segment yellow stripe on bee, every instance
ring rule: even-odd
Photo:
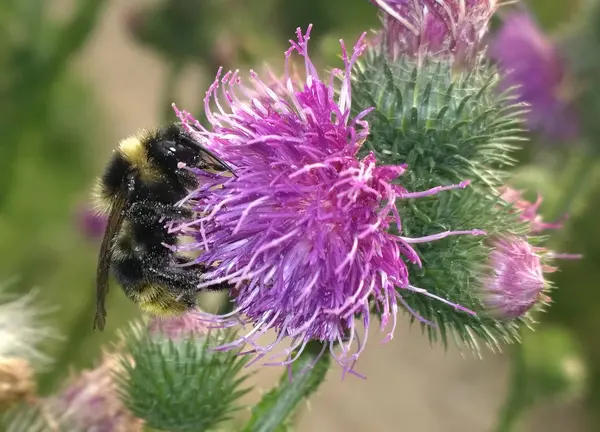
[[[189,309],[187,305],[180,301],[176,301],[176,296],[165,287],[154,285],[149,285],[142,290],[142,291],[135,294],[135,301],[143,312],[159,316],[176,316],[184,313]]]
[[[155,181],[161,177],[160,173],[153,164],[149,161],[146,147],[144,143],[150,139],[151,133],[145,130],[142,130],[137,133],[120,141],[118,148],[118,151],[127,159],[134,169],[136,169],[142,181]]]

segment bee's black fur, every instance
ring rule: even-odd
[[[131,166],[130,162],[126,160],[124,156],[119,153],[115,153],[106,168],[101,178],[101,183],[103,186],[103,191],[106,195],[113,196],[118,193],[121,186],[128,181],[128,177],[130,172]]]
[[[138,141],[134,140],[116,150],[100,181],[100,197],[109,202],[111,212],[122,211],[121,221],[115,229],[106,257],[100,256],[99,267],[110,266],[110,270],[129,298],[148,311],[161,315],[179,313],[195,306],[196,287],[206,269],[200,265],[179,267],[187,260],[164,246],[177,244],[177,236],[168,232],[164,226],[166,220],[175,220],[191,216],[191,211],[175,205],[197,184],[195,176],[188,171],[179,167],[179,162],[194,167],[218,169],[222,171],[228,168],[201,148],[179,125],[172,125],[153,133],[140,136]],[[98,299],[97,327],[102,328],[104,319],[98,317],[104,310],[103,300],[107,289],[98,282]],[[215,290],[228,289],[228,284],[218,284],[210,288]]]

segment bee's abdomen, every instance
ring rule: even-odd
[[[115,278],[119,284],[123,287],[127,294],[129,290],[134,290],[139,286],[146,284],[145,277],[145,265],[144,261],[132,255],[126,254],[120,254],[115,256],[114,256],[112,264],[112,271]]]
[[[112,271],[115,278],[122,287],[126,295],[145,312],[161,316],[171,316],[183,313],[195,306],[195,300],[189,295],[184,295],[181,299],[177,299],[178,289],[183,287],[167,283],[151,272],[152,260],[144,259],[150,257],[139,257],[134,254],[122,253],[115,256],[112,263]],[[164,267],[160,271],[167,271]]]
[[[123,225],[115,240],[112,251],[112,258],[111,267],[114,277],[123,287],[126,291],[144,283],[147,264],[143,254],[139,253],[140,247],[144,246],[136,243],[133,235],[132,224],[127,220]]]

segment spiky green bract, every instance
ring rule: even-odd
[[[272,432],[286,430],[285,425],[299,403],[309,397],[319,386],[324,380],[332,360],[328,354],[322,355],[324,351],[323,344],[317,341],[310,341],[298,359],[291,366],[291,373],[285,372],[282,376],[278,386],[263,396],[262,400],[252,409],[252,416],[248,423],[242,432]]]
[[[512,164],[511,154],[521,137],[524,107],[517,104],[511,93],[497,91],[498,75],[492,65],[480,60],[471,71],[456,72],[448,60],[429,57],[418,63],[408,58],[392,62],[376,48],[371,48],[363,60],[358,63],[353,84],[353,111],[357,113],[372,105],[376,109],[368,116],[371,132],[364,147],[364,151],[374,151],[381,162],[387,164],[407,163],[408,169],[401,185],[409,190],[421,190],[440,185],[472,180],[472,187],[458,192],[452,191],[434,198],[399,204],[404,235],[419,237],[441,231],[474,228],[485,230],[490,237],[502,234],[524,234],[526,227],[499,197],[498,190],[505,182],[507,175],[506,169]],[[487,315],[481,303],[480,289],[490,250],[490,240],[472,236],[460,236],[417,246],[423,265],[410,267],[411,284],[477,312],[477,316],[459,313],[423,297],[402,292],[408,304],[426,320],[435,324],[426,326],[431,341],[440,340],[445,346],[450,335],[476,350],[480,340],[494,349],[501,343],[518,340],[518,327],[526,318],[510,321],[498,321]]]
[[[163,337],[150,335],[143,327],[135,327],[125,336],[126,346],[122,359],[123,370],[115,374],[122,399],[131,412],[146,421],[147,425],[154,429],[175,432],[193,432],[210,430],[229,419],[231,414],[238,409],[236,401],[248,391],[243,385],[248,375],[240,373],[246,363],[245,356],[238,356],[236,352],[218,352],[211,350],[212,346],[230,341],[233,336],[232,332],[224,331],[214,332],[204,337],[192,336],[173,340]]]

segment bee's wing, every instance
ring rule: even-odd
[[[96,311],[94,321],[94,330],[103,330],[105,326],[106,316],[105,302],[109,289],[109,277],[110,265],[112,257],[112,248],[114,239],[119,230],[122,225],[125,214],[125,205],[127,201],[126,189],[124,187],[116,196],[111,208],[106,228],[99,252],[96,280]]]

